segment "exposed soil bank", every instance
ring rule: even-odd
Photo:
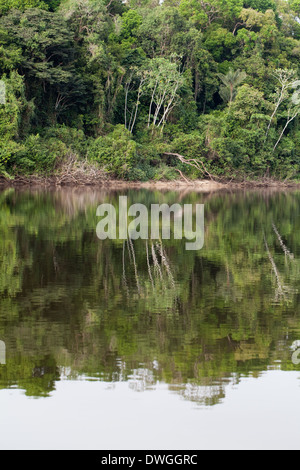
[[[25,177],[16,177],[10,180],[0,175],[0,187],[53,187],[94,187],[112,189],[122,189],[126,188],[131,189],[139,189],[143,188],[147,189],[170,190],[183,190],[187,189],[191,190],[208,192],[227,189],[260,188],[271,188],[275,189],[296,188],[300,188],[300,182],[294,181],[278,181],[271,179],[263,179],[255,181],[237,181],[231,180],[226,181],[206,180],[186,181],[182,180],[166,181],[131,182],[120,180],[115,180],[107,178],[81,178],[81,180],[69,178],[66,180],[59,177],[41,177],[37,176]]]

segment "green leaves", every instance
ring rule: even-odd
[[[292,101],[295,106],[300,105],[300,80],[298,80],[293,83],[292,88],[295,90],[292,96]]]
[[[131,168],[133,167],[136,156],[136,144],[132,139],[130,132],[123,127],[125,126],[117,125],[113,132],[104,137],[100,137],[93,142],[89,148],[88,153],[88,157],[90,160],[99,162],[105,169],[115,177],[126,178]]]
[[[133,10],[129,10],[122,15],[121,33],[120,33],[123,38],[127,39],[131,37],[136,37],[137,32],[143,21],[142,17],[137,11]]]
[[[244,3],[244,4],[246,8],[251,8],[260,11],[264,13],[268,10],[272,10],[276,11],[276,4],[274,0],[245,0]]]
[[[113,146],[112,131],[122,125],[131,132],[130,145],[142,145],[148,155],[152,154],[155,139],[164,140],[164,145],[169,146],[181,139],[182,133],[189,135],[201,128],[200,153],[213,161],[216,167],[212,174],[224,170],[224,162],[229,162],[253,169],[253,164],[273,157],[273,146],[283,131],[284,148],[278,145],[276,155],[294,154],[297,162],[299,149],[294,140],[298,125],[296,110],[300,104],[299,65],[300,46],[299,35],[299,0],[276,2],[272,0],[188,0],[163,2],[135,1],[124,3],[118,0],[0,0],[0,76],[5,75],[7,80],[12,80],[12,72],[23,79],[23,96],[14,93],[10,105],[15,102],[16,108],[7,110],[8,115],[1,114],[0,127],[9,140],[21,145],[28,135],[43,135],[45,128],[61,126],[80,129],[91,140],[108,138],[107,142],[97,141],[97,147],[104,146],[108,153],[108,142]],[[115,148],[116,166],[108,154],[99,160],[121,175],[127,174],[121,169],[123,144]],[[131,175],[135,164],[140,172],[144,162],[142,154],[135,160],[130,159]],[[159,167],[161,153],[156,151],[153,166]],[[266,142],[262,150],[261,137],[264,128]],[[211,129],[217,121],[217,130]]]
[[[72,33],[68,30],[66,22],[59,16],[55,14],[36,9],[31,9],[23,13],[17,10],[12,11],[10,14],[0,19],[0,29],[6,33],[6,41],[9,43],[21,48],[23,56],[22,66],[33,71],[34,65],[43,62],[48,65],[48,69],[55,65],[68,62],[72,44]]]
[[[230,69],[226,75],[222,74],[218,74],[218,76],[223,83],[223,86],[220,87],[220,95],[225,102],[232,103],[237,95],[237,89],[240,84],[246,79],[247,75],[246,73],[240,70],[236,70]]]
[[[15,72],[11,72],[9,77],[3,76],[2,80],[5,84],[5,104],[0,104],[0,171],[2,172],[7,166],[13,156],[19,152],[22,147],[16,140],[19,136],[21,129],[22,116],[24,112],[29,111],[30,107],[25,97],[24,82],[21,76],[20,76]]]
[[[35,0],[0,0],[0,14],[6,14],[9,10],[16,9],[23,11],[30,8],[40,8],[45,10],[49,9],[48,8],[47,2],[51,4],[51,1]]]
[[[36,109],[40,116],[44,111],[46,101],[48,108],[47,115],[52,117],[54,121],[68,108],[81,102],[85,94],[85,89],[75,70],[75,46],[73,34],[66,22],[60,15],[37,9],[29,9],[24,12],[14,10],[0,20],[0,35],[7,46],[6,53],[2,55],[3,70],[17,65],[20,73],[25,74],[29,95],[38,97],[40,104]],[[1,63],[1,47],[0,49],[0,65]],[[18,58],[18,64],[15,63]]]

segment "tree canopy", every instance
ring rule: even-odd
[[[65,139],[57,147],[67,146],[66,152],[48,160],[47,151],[42,152],[48,163],[42,160],[28,166],[28,156],[32,139],[37,138],[43,148],[47,149],[48,134],[67,128],[71,135],[76,130],[83,140],[76,143],[78,160],[88,158],[112,175],[130,180],[156,178],[174,179],[181,173],[192,179],[203,177],[200,167],[219,177],[252,175],[257,178],[269,173],[278,178],[298,178],[300,168],[300,143],[298,91],[292,85],[300,80],[300,0],[211,0],[203,1],[187,0],[158,2],[154,0],[127,1],[115,0],[0,0],[0,79],[7,84],[8,93],[4,104],[0,105],[1,128],[7,126],[1,169],[3,174],[28,174],[43,169],[53,172],[72,151]],[[123,142],[132,141],[133,153],[129,163],[113,153],[103,161],[98,148],[102,139],[109,141],[121,133],[119,144],[121,154]],[[200,165],[192,167],[165,155],[173,153],[197,160]],[[7,124],[12,118],[12,108],[15,112],[17,129],[12,135]],[[283,85],[283,77],[293,77]],[[22,81],[23,93],[17,94]]]

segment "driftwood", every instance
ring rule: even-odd
[[[180,175],[183,180],[187,183],[190,184],[191,182],[190,180],[185,177],[181,171],[182,170],[177,169],[176,170]]]
[[[86,160],[82,161],[78,160],[76,156],[71,155],[67,161],[62,165],[58,172],[56,183],[57,185],[70,184],[74,183],[78,185],[87,184],[92,184],[100,180],[105,180],[105,173],[95,165],[92,164]]]
[[[165,152],[164,155],[169,156],[173,156],[177,158],[183,163],[187,165],[191,166],[195,168],[199,171],[205,176],[210,178],[210,180],[215,181],[217,177],[213,176],[207,169],[202,161],[198,161],[195,159],[187,159],[183,156],[177,153],[167,152]],[[185,181],[187,181],[186,177],[183,176],[181,171],[177,170],[181,175]]]
[[[99,168],[94,164],[85,160],[80,160],[75,156],[71,154],[68,159],[63,162],[60,167],[56,169],[54,174],[50,176],[41,176],[35,175],[29,176],[17,175],[12,181],[4,176],[0,176],[0,184],[14,185],[48,186],[65,186],[69,185],[84,186],[97,184],[100,182],[104,182],[109,179],[103,170]]]

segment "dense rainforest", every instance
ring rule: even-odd
[[[105,175],[130,181],[167,180],[181,178],[198,179],[212,174],[221,177],[259,178],[267,175],[280,179],[298,179],[300,172],[300,130],[299,125],[300,103],[300,0],[127,0],[0,0],[0,173],[7,178],[17,175],[51,175],[63,172],[66,167],[84,165],[100,169]]]

